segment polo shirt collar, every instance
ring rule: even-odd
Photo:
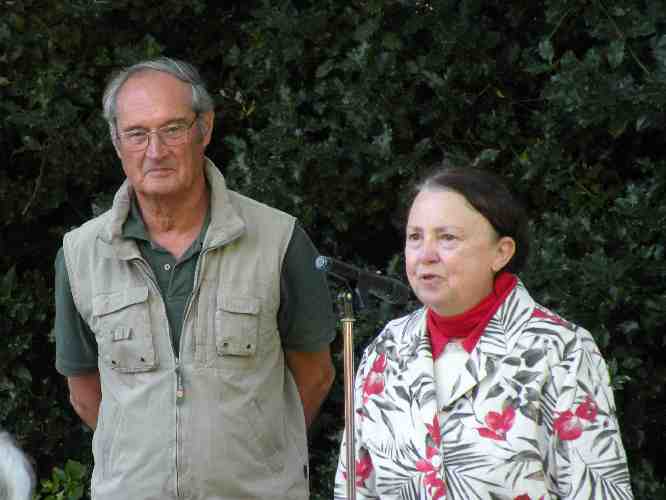
[[[232,204],[230,194],[223,176],[211,160],[205,157],[204,172],[210,188],[210,206],[209,210],[210,222],[208,229],[205,233],[203,248],[209,248],[224,245],[242,236],[246,229],[244,220],[240,216]],[[115,196],[111,210],[109,223],[99,234],[100,239],[106,243],[115,246],[120,257],[130,257],[137,252],[132,240],[127,240],[124,226],[131,216],[133,192],[127,178],[121,186]],[[150,240],[142,220],[143,230],[132,222],[127,230],[137,237]]]

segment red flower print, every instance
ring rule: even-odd
[[[522,494],[522,495],[517,496],[513,499],[516,500],[531,500],[531,498],[530,496],[526,494]]]
[[[512,428],[515,417],[515,410],[512,405],[507,405],[501,414],[496,412],[491,411],[486,415],[485,420],[487,427],[477,429],[479,433],[482,437],[498,440],[505,440],[506,432]]]
[[[366,379],[363,386],[363,402],[367,403],[369,396],[376,394],[380,394],[383,392],[385,384],[384,373],[383,373],[386,367],[386,357],[384,352],[376,358]]]
[[[596,404],[588,394],[583,402],[576,408],[575,413],[569,410],[562,413],[556,419],[553,424],[556,433],[561,440],[574,440],[580,437],[583,431],[582,420],[594,422],[598,414],[598,408]]]
[[[439,478],[436,473],[431,474],[427,474],[424,482],[432,499],[433,500],[437,500],[445,496],[446,490],[446,486],[442,479]]]
[[[425,424],[428,431],[428,435],[432,438],[433,443],[439,448],[441,441],[441,431],[438,416],[439,415],[435,414],[432,424]]]
[[[356,461],[356,486],[364,486],[365,482],[369,477],[373,469],[373,464],[370,456],[367,452],[366,454]]]
[[[543,318],[548,320],[556,324],[564,326],[568,326],[566,321],[561,318],[552,312],[536,308],[532,312],[532,317]]]
[[[435,467],[431,461],[432,455],[429,460],[422,459],[416,462],[415,466],[418,471],[425,473],[424,483],[432,499],[436,500],[444,496],[446,492],[446,485],[443,480],[439,476],[439,469]]]
[[[582,433],[582,427],[580,423],[580,419],[575,416],[571,411],[567,410],[557,417],[553,424],[556,433],[561,440],[565,441],[578,439]]]
[[[416,462],[415,466],[417,470],[425,474],[424,483],[432,500],[436,500],[443,497],[446,492],[446,485],[440,477],[439,470],[441,466],[441,458],[439,454],[441,441],[441,433],[438,416],[435,415],[432,424],[425,424],[428,431],[426,438],[426,459],[422,459]]]
[[[592,422],[594,422],[598,413],[598,408],[596,404],[589,395],[588,395],[583,403],[579,405],[575,412],[575,415],[580,418]]]
[[[373,465],[371,457],[368,452],[362,449],[362,455],[360,459],[356,460],[355,469],[356,479],[355,486],[365,487],[365,482],[370,476],[373,470]],[[347,473],[343,471],[342,474],[344,479],[347,480]]]

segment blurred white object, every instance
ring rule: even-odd
[[[31,465],[26,456],[17,446],[13,438],[6,432],[0,430],[0,500],[31,500],[35,482],[35,476]]]

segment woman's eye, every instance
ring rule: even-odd
[[[449,242],[453,241],[457,239],[455,235],[450,234],[446,233],[444,233],[440,235],[440,239],[444,241]]]
[[[407,236],[407,240],[412,241],[417,241],[420,237],[421,236],[417,233],[408,233]]]

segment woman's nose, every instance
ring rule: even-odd
[[[439,254],[437,250],[437,241],[431,238],[425,238],[421,250],[421,259],[425,262],[435,262],[439,260]]]

